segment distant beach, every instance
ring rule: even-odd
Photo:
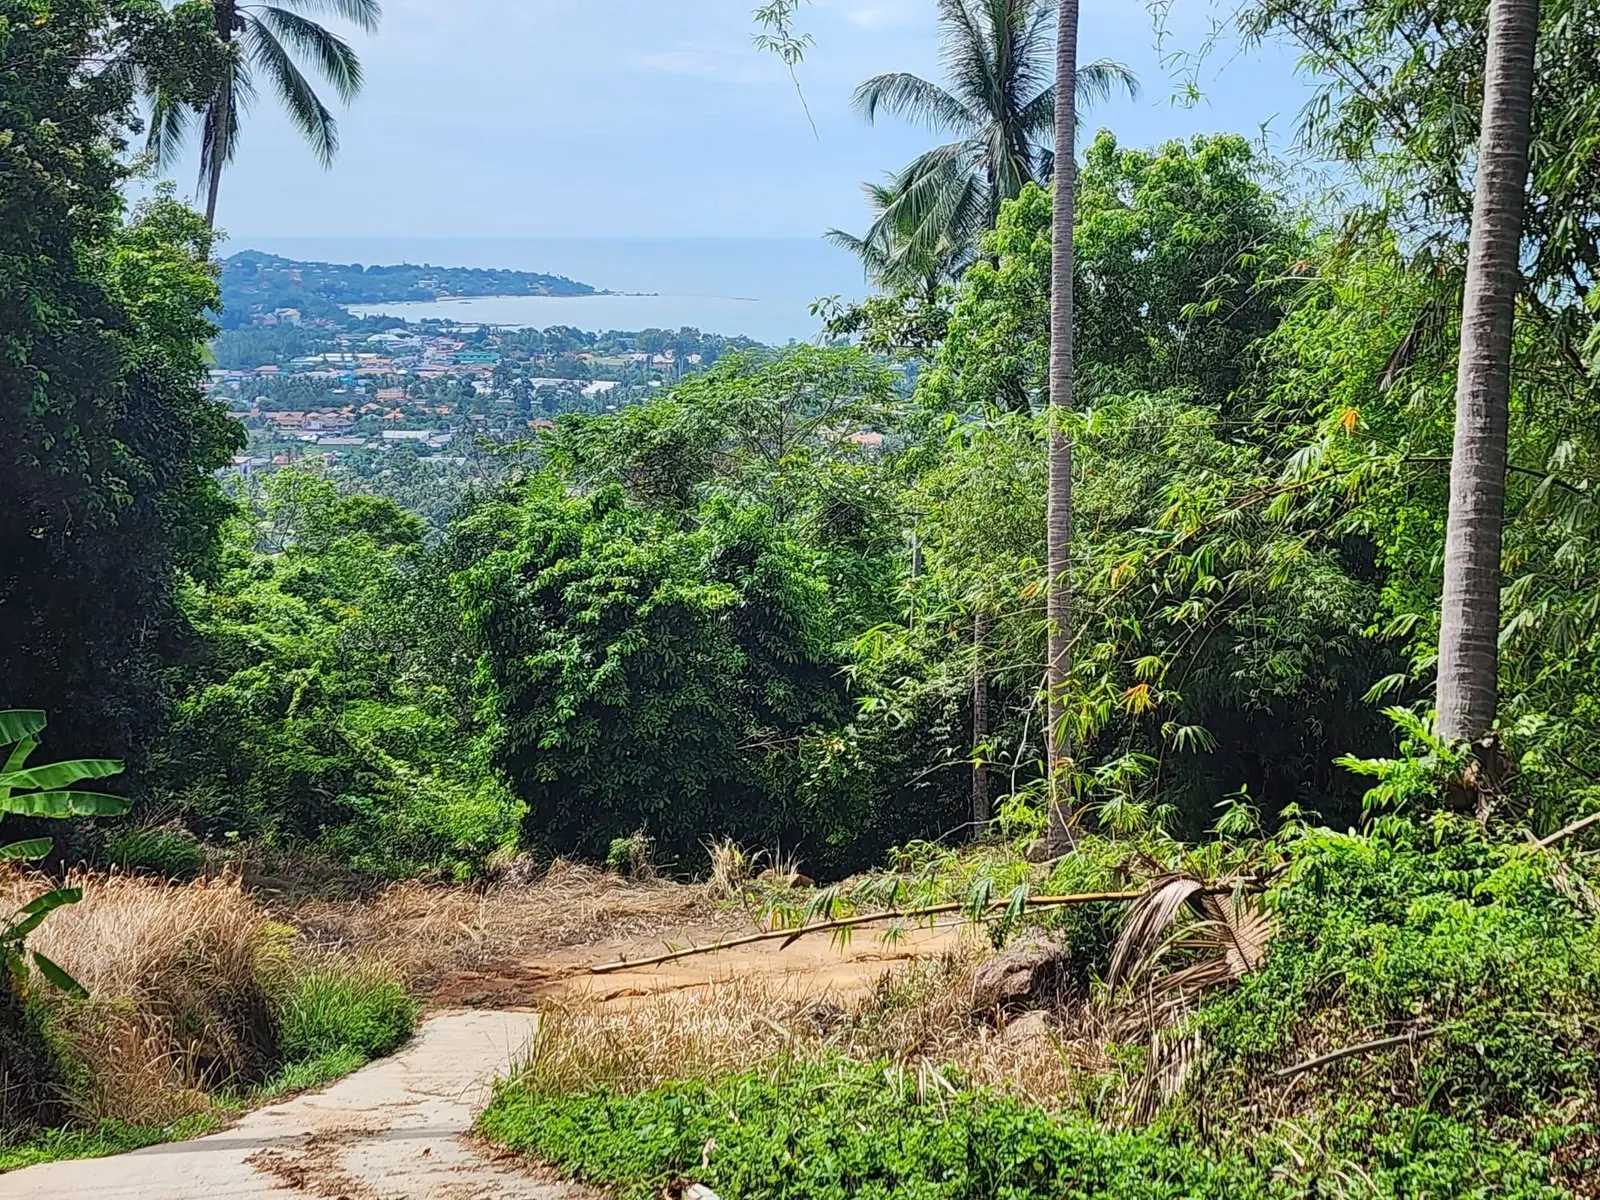
[[[742,335],[773,344],[812,339],[820,324],[808,311],[815,300],[829,296],[858,298],[867,292],[857,260],[819,238],[750,239],[409,239],[251,238],[238,244],[301,259],[347,263],[430,263],[437,266],[494,267],[554,273],[587,283],[603,294],[583,297],[492,297],[431,302],[352,306],[357,313],[383,313],[414,320],[430,317],[467,322],[547,328],[559,324],[589,330],[692,327],[729,336]]]

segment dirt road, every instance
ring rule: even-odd
[[[952,947],[958,935],[953,929],[917,930],[890,948],[865,935],[841,952],[819,936],[782,951],[773,943],[596,978],[581,970],[582,962],[648,953],[661,947],[618,941],[564,958],[457,975],[437,997],[442,1004],[481,1007],[432,1016],[400,1054],[367,1067],[326,1090],[251,1113],[228,1132],[112,1158],[50,1164],[0,1176],[0,1200],[292,1200],[575,1200],[592,1195],[581,1188],[540,1180],[481,1151],[467,1138],[495,1077],[504,1074],[534,1031],[540,1002],[622,1004],[637,996],[715,985],[733,976],[763,975],[799,992],[848,998],[869,989],[887,970]]]

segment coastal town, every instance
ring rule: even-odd
[[[528,339],[474,326],[430,326],[363,335],[331,334],[329,349],[250,367],[212,369],[209,390],[243,422],[251,438],[247,451],[235,457],[234,470],[246,474],[288,464],[333,463],[354,454],[405,446],[424,453],[444,451],[461,437],[507,443],[534,436],[562,412],[595,412],[613,408],[629,394],[656,388],[705,362],[702,354],[621,350],[607,354],[584,351],[542,352],[527,348]],[[297,324],[297,312],[276,314],[280,322]]]
[[[691,329],[595,333],[568,327],[533,329],[355,314],[349,306],[378,303],[388,306],[483,294],[592,295],[595,289],[563,277],[525,272],[403,265],[366,267],[291,260],[244,250],[222,263],[220,324],[206,390],[246,427],[248,441],[223,474],[251,478],[288,466],[340,475],[348,485],[368,486],[397,472],[412,479],[430,470],[449,487],[451,471],[526,447],[564,413],[600,413],[634,402],[713,363],[723,354],[758,344]]]

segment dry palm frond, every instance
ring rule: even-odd
[[[1111,1022],[1124,1039],[1144,1034],[1149,1040],[1148,1066],[1131,1093],[1135,1117],[1146,1121],[1182,1090],[1205,1055],[1199,1030],[1183,1019],[1193,1013],[1203,992],[1235,982],[1262,966],[1274,931],[1274,921],[1259,895],[1240,892],[1221,894],[1196,876],[1177,874],[1160,877],[1131,908],[1106,978],[1114,994],[1121,990],[1122,1012]],[[1173,948],[1202,952],[1200,957],[1172,970],[1160,971],[1164,957]]]
[[[1204,881],[1191,875],[1169,875],[1155,882],[1132,906],[1108,970],[1107,983],[1113,990],[1151,975],[1167,951],[1175,946],[1212,952],[1208,957],[1149,982],[1147,987],[1154,994],[1176,990],[1193,991],[1237,980],[1259,968],[1266,955],[1275,925],[1259,896],[1244,893],[1218,894]],[[1186,910],[1200,918],[1189,924],[1179,924]]]
[[[1236,980],[1259,969],[1266,956],[1275,928],[1275,921],[1259,897],[1236,893],[1225,897],[1214,894],[1202,895],[1201,903],[1210,933],[1221,946],[1231,979]]]
[[[1114,990],[1137,974],[1141,964],[1154,961],[1167,948],[1176,921],[1186,903],[1205,891],[1206,883],[1191,876],[1169,875],[1154,881],[1149,889],[1131,907],[1122,933],[1115,948],[1107,976],[1107,984]]]
[[[1156,1029],[1151,1031],[1149,1057],[1146,1070],[1133,1091],[1134,1113],[1141,1122],[1151,1120],[1161,1108],[1180,1093],[1204,1054],[1204,1042],[1198,1028],[1177,1032]]]

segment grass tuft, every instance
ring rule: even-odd
[[[277,1008],[279,1054],[290,1064],[306,1064],[344,1055],[360,1062],[389,1053],[410,1035],[418,1014],[418,1004],[392,969],[383,963],[348,964],[331,962],[296,978]]]

